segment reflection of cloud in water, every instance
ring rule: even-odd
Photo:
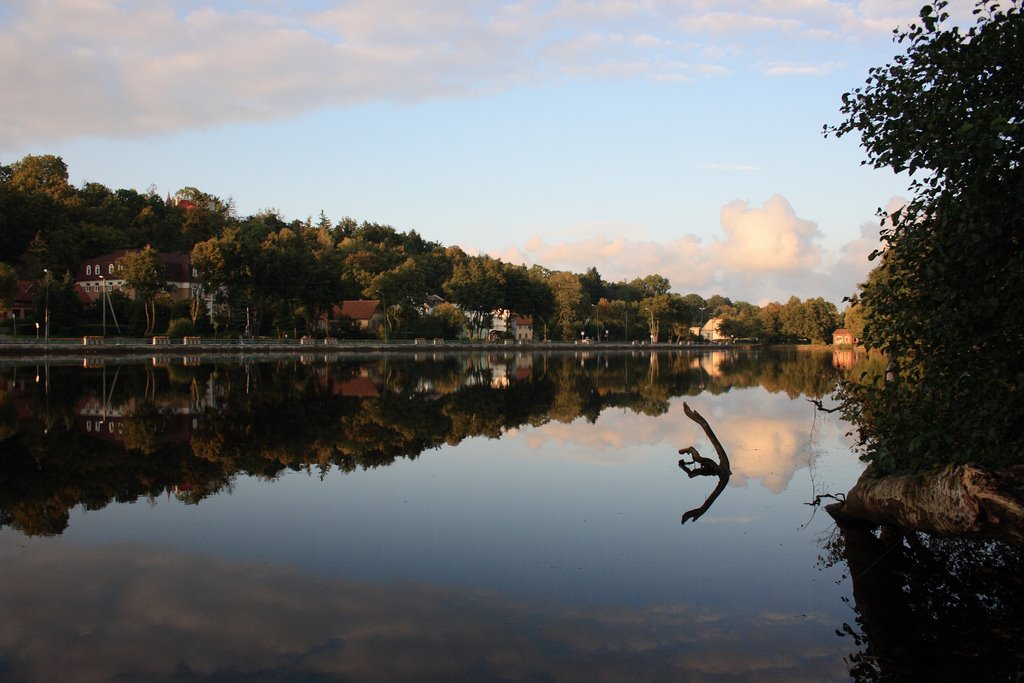
[[[677,680],[700,673],[763,680],[813,680],[843,676],[842,641],[833,637],[827,620],[810,615],[731,615],[685,606],[559,608],[548,604],[515,601],[492,594],[411,584],[370,584],[308,575],[289,568],[119,547],[88,549],[49,542],[20,545],[0,536],[0,559],[5,567],[0,596],[4,617],[0,630],[0,655],[6,675],[19,680],[66,680],[71,671],[76,681],[219,677],[270,680],[524,680]]]
[[[747,389],[716,396],[708,394],[685,398],[691,406],[706,417],[727,450],[733,473],[729,486],[744,487],[751,481],[758,481],[773,494],[785,490],[797,470],[813,465],[819,450],[849,449],[845,426],[835,415],[815,414],[813,406],[803,399],[792,400],[783,394],[772,394],[760,389]],[[653,417],[617,409],[604,410],[594,425],[580,419],[570,423],[549,423],[536,428],[523,428],[509,433],[506,438],[520,438],[533,451],[545,450],[544,457],[563,457],[595,464],[626,464],[636,457],[635,447],[664,447],[665,457],[671,460],[680,448],[695,444],[703,456],[716,457],[701,428],[683,415],[682,398],[676,398],[667,416]]]

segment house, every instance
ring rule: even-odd
[[[18,280],[16,289],[10,309],[4,312],[2,316],[3,321],[14,319],[16,321],[24,319],[33,312],[33,299],[38,282],[30,280]]]
[[[428,294],[425,298],[420,310],[426,315],[430,314],[439,306],[448,302],[443,298],[435,294]]]
[[[516,315],[513,320],[514,337],[518,341],[533,341],[534,337],[533,322],[532,317],[528,316]]]
[[[732,338],[720,331],[721,325],[725,320],[716,316],[710,318],[701,330],[700,336],[709,341],[728,341]]]
[[[516,314],[506,309],[499,309],[491,315],[491,326],[486,335],[488,341],[495,341],[499,339],[510,337],[518,341],[533,341],[534,333],[532,317]]]
[[[846,328],[839,328],[834,331],[832,336],[833,338],[833,345],[851,345],[855,343],[855,340],[851,332]]]
[[[120,250],[91,258],[80,263],[75,276],[75,283],[84,302],[89,303],[96,301],[101,297],[105,286],[108,294],[113,291],[126,289],[123,277],[123,259],[132,250]],[[187,300],[198,295],[199,287],[197,269],[192,265],[189,254],[179,253],[156,252],[166,271],[169,294],[172,299],[180,301]]]
[[[344,300],[340,306],[334,306],[332,310],[333,316],[351,320],[360,331],[372,333],[376,333],[385,322],[385,315],[380,300]]]

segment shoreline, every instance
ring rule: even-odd
[[[279,340],[245,339],[219,340],[195,338],[176,340],[116,339],[52,339],[47,342],[33,340],[24,342],[0,338],[0,363],[69,360],[110,359],[114,357],[182,357],[277,356],[310,354],[339,356],[434,353],[506,352],[511,353],[534,352],[599,352],[672,351],[701,351],[734,349],[768,348],[768,345],[701,343],[602,342],[598,343],[563,342],[514,342],[510,340],[495,342],[473,342],[431,339],[376,341],[324,339]]]

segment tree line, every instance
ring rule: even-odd
[[[656,273],[617,282],[606,281],[594,266],[581,273],[518,265],[425,239],[414,230],[403,232],[387,225],[344,218],[334,221],[321,212],[318,219],[286,220],[274,209],[240,218],[232,202],[188,186],[163,199],[155,190],[111,189],[93,181],[72,187],[64,160],[54,155],[29,155],[0,169],[0,312],[10,307],[17,279],[42,280],[45,286],[36,289],[36,311],[49,310],[57,333],[77,333],[96,325],[104,314],[102,301],[87,307],[76,296],[73,274],[82,260],[118,250],[132,250],[120,275],[135,298],[113,291],[108,306],[134,335],[167,330],[173,320],[207,334],[279,336],[338,332],[336,305],[347,299],[379,299],[385,306],[387,329],[393,337],[453,337],[461,333],[479,337],[492,328],[494,313],[532,317],[535,338],[548,340],[677,341],[691,339],[691,329],[716,316],[723,320],[721,331],[729,337],[765,341],[827,341],[842,321],[835,305],[819,297],[803,301],[796,297],[760,306],[719,295],[676,294],[668,279]],[[198,274],[200,292],[213,295],[214,313],[209,316],[200,298],[176,303],[161,292],[165,279],[156,252],[188,253]],[[433,297],[443,298],[448,304],[426,306]]]

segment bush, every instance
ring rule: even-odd
[[[190,318],[176,318],[170,321],[167,331],[167,336],[172,337],[194,336],[196,332],[195,326],[193,322]]]

